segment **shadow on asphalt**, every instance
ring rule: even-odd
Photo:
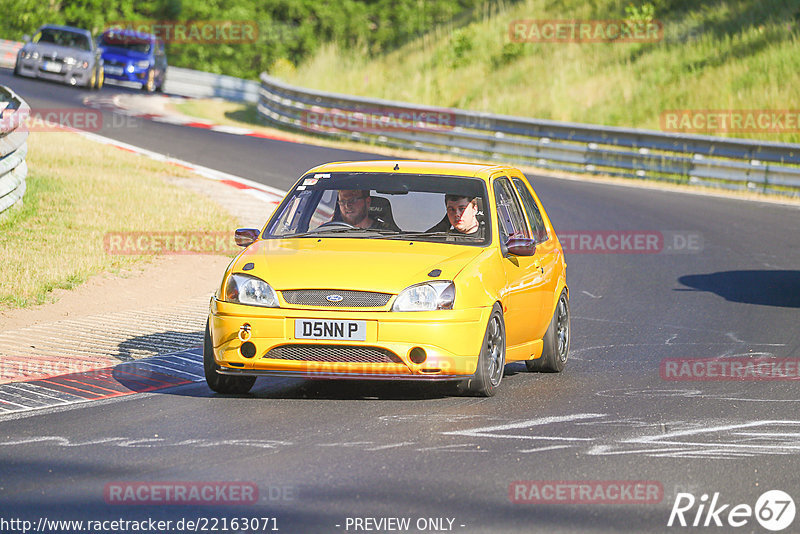
[[[204,381],[194,383],[195,387],[183,387],[177,388],[166,386],[157,392],[161,394],[188,397],[201,397],[306,400],[365,400],[369,401],[424,400],[441,399],[453,397],[470,397],[456,393],[454,383],[428,383],[408,381],[373,381],[330,379],[259,377],[251,391],[245,394],[217,394],[208,389]],[[126,374],[115,374],[115,379],[130,390],[143,392],[154,390],[146,389],[153,380],[166,378],[145,373],[129,366],[135,366],[136,361],[116,366],[115,369],[125,370]],[[504,378],[509,379],[518,374],[528,374],[523,363],[515,362],[506,365]],[[148,381],[143,381],[136,377],[130,377],[129,372],[144,374]],[[202,374],[202,369],[199,365],[193,372]]]
[[[131,362],[141,358],[141,351],[150,352],[155,356],[180,351],[189,347],[202,347],[204,331],[200,330],[191,332],[168,330],[129,338],[119,344],[113,357],[122,362]],[[138,358],[135,357],[135,351],[139,352]]]
[[[678,282],[695,290],[712,292],[732,302],[781,307],[800,308],[800,271],[792,270],[737,270],[704,274],[686,275],[679,278]],[[683,289],[676,289],[676,291],[692,291]]]

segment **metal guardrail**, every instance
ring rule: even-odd
[[[14,206],[21,204],[26,188],[27,165],[25,159],[27,152],[27,141],[28,133],[27,128],[17,128],[21,121],[15,119],[19,117],[24,117],[30,114],[30,108],[24,101],[8,88],[0,86],[0,217]]]
[[[13,68],[15,64],[16,60],[17,51],[22,47],[23,43],[19,42],[0,39],[0,67]]]
[[[244,101],[257,103],[260,87],[258,82],[222,75],[176,67],[168,67],[164,89],[168,93],[184,96],[200,98],[219,97],[229,100]]]
[[[662,180],[735,189],[747,189],[796,196],[800,195],[800,145],[683,134],[532,119],[358,97],[294,87],[262,73],[258,110],[263,119],[281,127],[329,137],[380,144],[393,147],[529,165],[554,170]]]

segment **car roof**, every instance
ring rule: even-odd
[[[414,160],[372,160],[370,161],[352,161],[327,163],[310,169],[308,173],[336,172],[377,173],[386,173],[399,172],[403,173],[475,177],[487,179],[492,176],[495,172],[512,169],[512,167],[501,165],[464,162]]]
[[[83,34],[87,36],[91,39],[92,35],[90,31],[85,29],[69,26],[55,25],[51,24],[47,24],[40,27],[37,31],[40,31],[44,29],[50,29],[68,31]]]

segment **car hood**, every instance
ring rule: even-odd
[[[143,53],[130,50],[125,50],[108,47],[102,49],[102,58],[105,60],[124,62],[144,60],[151,59],[147,53]]]
[[[480,247],[449,244],[372,239],[328,238],[299,238],[293,239],[258,240],[240,255],[231,266],[231,272],[244,272],[265,280],[276,290],[299,289],[346,289],[372,291],[396,294],[410,285],[434,279],[453,279],[465,266],[485,249]],[[427,275],[433,269],[441,269],[441,274],[435,278]],[[249,263],[254,264],[252,269],[246,271],[242,268]]]
[[[24,48],[26,51],[36,51],[43,55],[50,56],[54,54],[61,58],[69,56],[79,59],[90,60],[92,57],[92,52],[64,46],[48,43],[27,43]]]

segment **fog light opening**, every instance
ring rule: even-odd
[[[425,350],[420,347],[415,347],[410,350],[409,354],[409,358],[413,363],[417,364],[421,364],[426,361],[427,357]]]
[[[240,348],[240,354],[245,358],[253,358],[256,353],[256,347],[253,343],[248,341],[242,344]]]

